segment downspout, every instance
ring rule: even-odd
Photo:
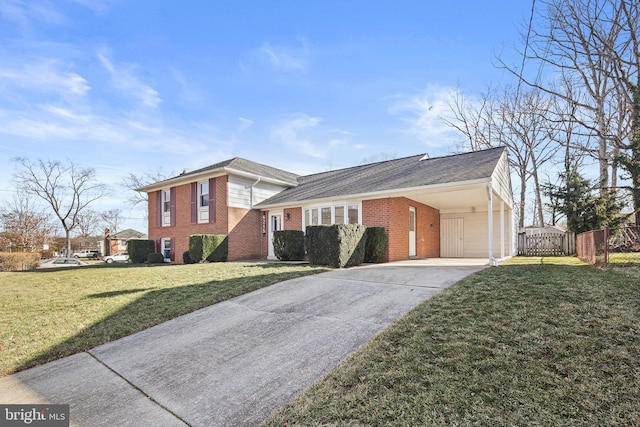
[[[486,188],[488,196],[488,241],[489,263],[490,266],[498,266],[497,260],[493,257],[493,217],[492,182],[490,178],[486,183]]]
[[[253,209],[254,207],[254,193],[253,191],[255,186],[261,181],[261,177],[259,176],[256,182],[251,185],[250,190],[250,208]]]

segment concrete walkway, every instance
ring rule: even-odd
[[[343,359],[387,326],[425,300],[469,274],[484,268],[486,262],[458,260],[439,267],[428,261],[411,261],[339,270],[287,281],[208,307],[102,346],[0,379],[0,403],[51,403],[70,404],[71,426],[244,426],[259,425],[272,413],[335,367]]]

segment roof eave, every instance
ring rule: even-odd
[[[183,175],[135,189],[135,191],[144,192],[150,192],[159,190],[196,181],[200,178],[213,178],[230,174],[246,177],[247,178],[256,179],[260,178],[261,181],[283,186],[297,186],[297,183],[289,182],[272,178],[227,167],[222,167],[214,169],[190,174]]]
[[[376,192],[357,193],[338,196],[302,200],[269,204],[264,202],[255,205],[255,208],[264,209],[281,208],[320,203],[340,199],[359,199],[378,198],[387,195],[400,195],[404,193],[410,192],[430,190],[437,190],[448,187],[465,186],[484,184],[492,179],[490,177],[464,181],[460,181],[445,183],[395,189],[375,191]]]

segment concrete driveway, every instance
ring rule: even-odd
[[[427,260],[364,266],[285,281],[197,311],[138,333],[75,355],[0,379],[0,403],[51,403],[70,404],[71,425],[84,426],[244,426],[259,425],[273,412],[335,367],[343,359],[387,326],[425,300],[464,277],[485,267],[486,263],[460,261],[443,266],[431,265]]]

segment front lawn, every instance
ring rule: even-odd
[[[412,426],[455,425],[526,426],[584,426],[640,425],[640,269],[620,267],[603,270],[579,263],[564,266],[562,259],[519,259],[503,266],[487,269],[472,275],[419,306],[344,361],[334,370],[267,421],[267,426],[320,425]]]
[[[117,339],[203,307],[285,280],[327,270],[308,266],[261,263],[213,263],[203,264],[145,267],[128,265],[94,266],[68,270],[4,273],[0,273],[0,376],[89,349],[95,346]]]

